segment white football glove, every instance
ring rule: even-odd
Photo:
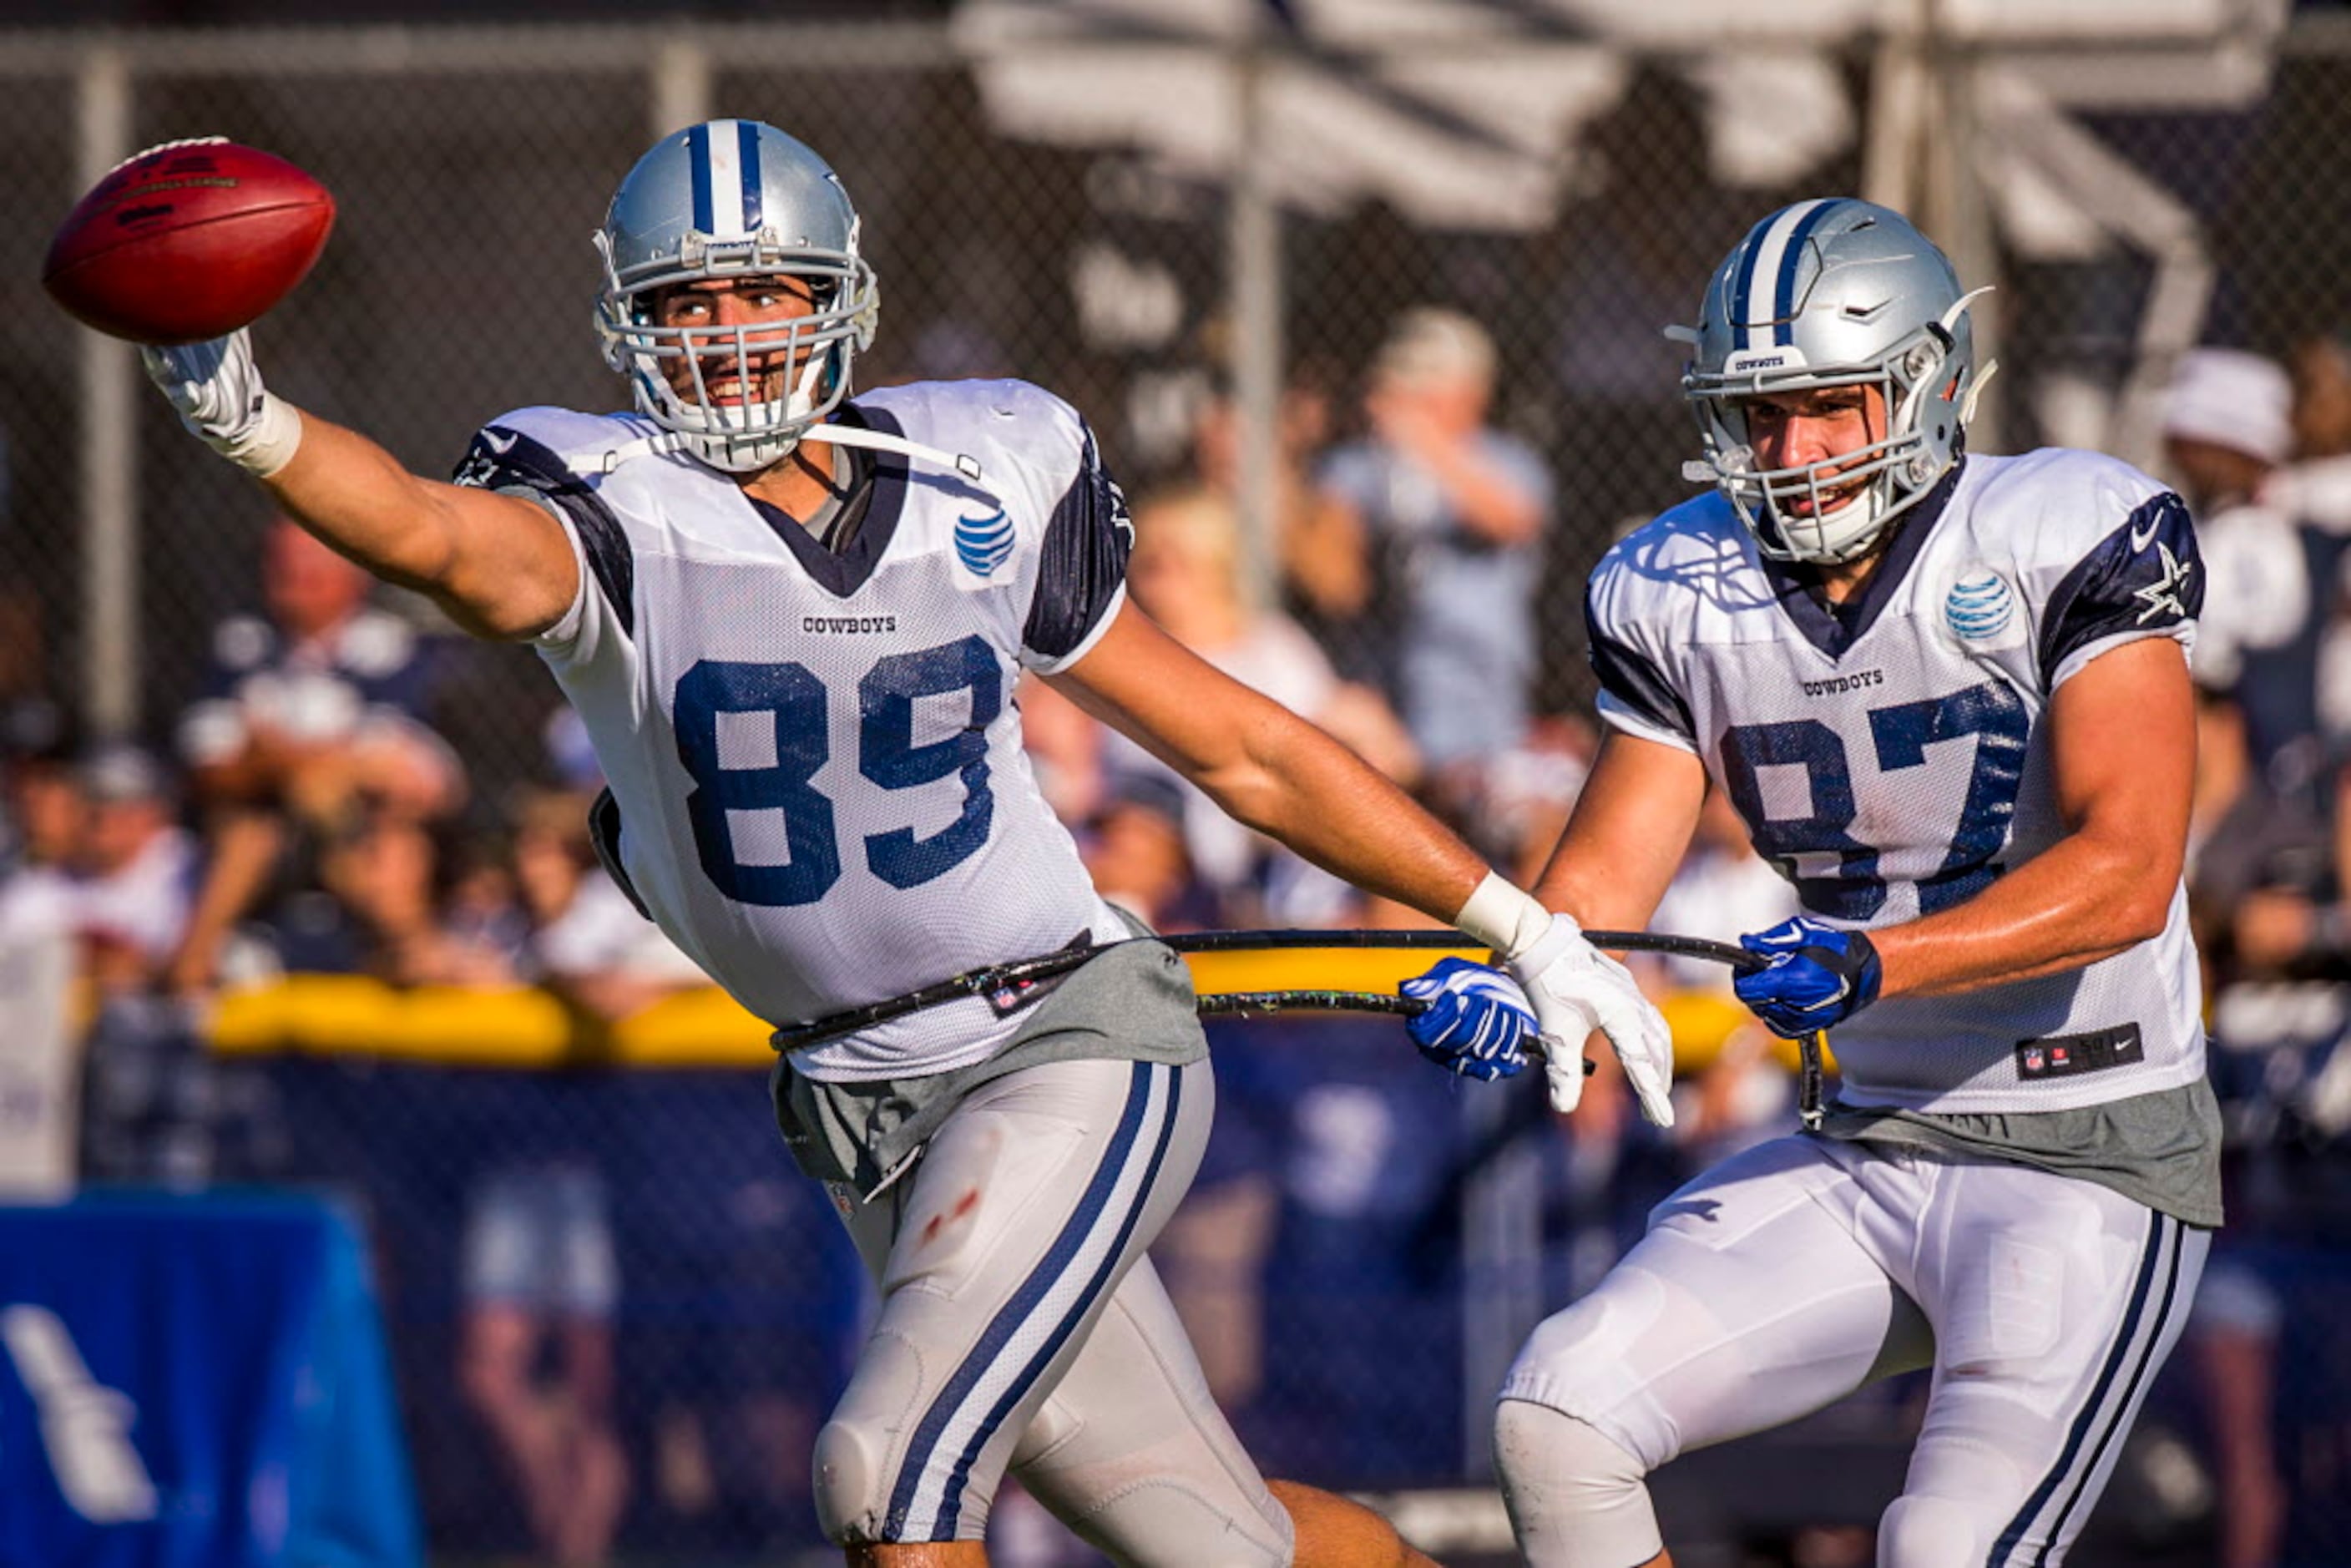
[[[248,331],[242,329],[226,337],[181,347],[141,347],[145,371],[178,411],[184,426],[215,450],[256,477],[266,478],[282,469],[294,456],[302,436],[301,416],[292,405],[266,392],[254,361]]]
[[[1505,965],[1524,989],[1540,1023],[1551,1104],[1562,1114],[1574,1109],[1583,1091],[1583,1044],[1593,1031],[1605,1033],[1647,1120],[1661,1127],[1671,1126],[1672,1039],[1666,1021],[1624,966],[1593,947],[1571,916],[1554,914],[1548,930]]]

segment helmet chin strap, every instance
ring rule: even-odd
[[[800,440],[841,446],[856,447],[905,456],[950,471],[1003,507],[1003,497],[984,479],[979,460],[968,454],[954,453],[883,432],[856,426],[826,424],[813,426],[801,433]]]
[[[953,453],[884,432],[848,425],[819,424],[800,432],[792,443],[814,442],[841,447],[856,447],[904,456],[954,474],[1003,506],[1003,497],[984,479],[980,462],[969,454]],[[624,461],[642,455],[695,455],[695,444],[701,437],[674,431],[664,431],[614,446],[575,466],[585,472],[612,473]],[[789,447],[775,460],[789,454]]]

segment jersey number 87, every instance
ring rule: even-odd
[[[1725,733],[1721,747],[1727,790],[1750,830],[1755,848],[1796,888],[1807,911],[1855,922],[1868,921],[1885,904],[1887,884],[1879,871],[1879,850],[1848,831],[1858,814],[1853,774],[1844,741],[1825,723],[1805,719],[1733,727]],[[1999,873],[1993,861],[2006,842],[2022,773],[2030,719],[2015,693],[1994,680],[1948,695],[1872,709],[1866,716],[1880,777],[1926,765],[1928,747],[1972,736],[1977,739],[1970,781],[1944,862],[1917,883],[1919,915],[1931,914],[1976,894]],[[1766,767],[1801,767],[1809,785],[1811,814],[1801,818],[1771,818],[1759,772]],[[1801,874],[1798,855],[1835,854],[1836,871],[1825,878]]]

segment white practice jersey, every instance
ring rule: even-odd
[[[533,407],[497,419],[476,434],[457,481],[538,498],[566,523],[582,559],[580,597],[538,646],[586,727],[619,809],[619,868],[664,932],[755,1015],[779,1025],[884,998],[977,967],[1128,935],[1092,886],[1071,837],[1042,800],[1022,747],[1012,691],[1022,668],[1053,672],[1083,656],[1121,608],[1132,524],[1082,421],[1061,400],[1019,382],[966,382],[871,392],[834,417],[976,461],[977,478],[893,455],[857,454],[872,469],[842,549],[823,549],[796,522],[749,499],[732,478],[685,456],[647,449],[648,421]],[[851,1081],[931,1074],[985,1059],[1018,1023],[978,998],[928,1009],[794,1057],[811,1078]]]
[[[2203,587],[2189,517],[2179,499],[2127,465],[2089,453],[2053,449],[2012,458],[1971,456],[1907,517],[1864,594],[1832,612],[1788,569],[1764,559],[1726,501],[1715,493],[1671,510],[1614,547],[1593,574],[1587,611],[1604,719],[1628,734],[1695,751],[1745,819],[1760,852],[1794,885],[1807,912],[1835,925],[1872,927],[1912,920],[1967,899],[2062,837],[2044,718],[2053,692],[2093,659],[2124,643],[2159,635],[2190,645]],[[1886,998],[1839,1028],[1833,1038],[1848,1103],[1968,1113],[2062,1110],[2179,1086],[2203,1075],[2199,981],[2181,891],[2161,935],[2085,968],[1956,995]]]

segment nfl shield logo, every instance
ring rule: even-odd
[[[2023,1055],[2023,1065],[2025,1071],[2029,1073],[2041,1071],[2044,1067],[2046,1059],[2043,1051],[2037,1047],[2027,1048]]]

